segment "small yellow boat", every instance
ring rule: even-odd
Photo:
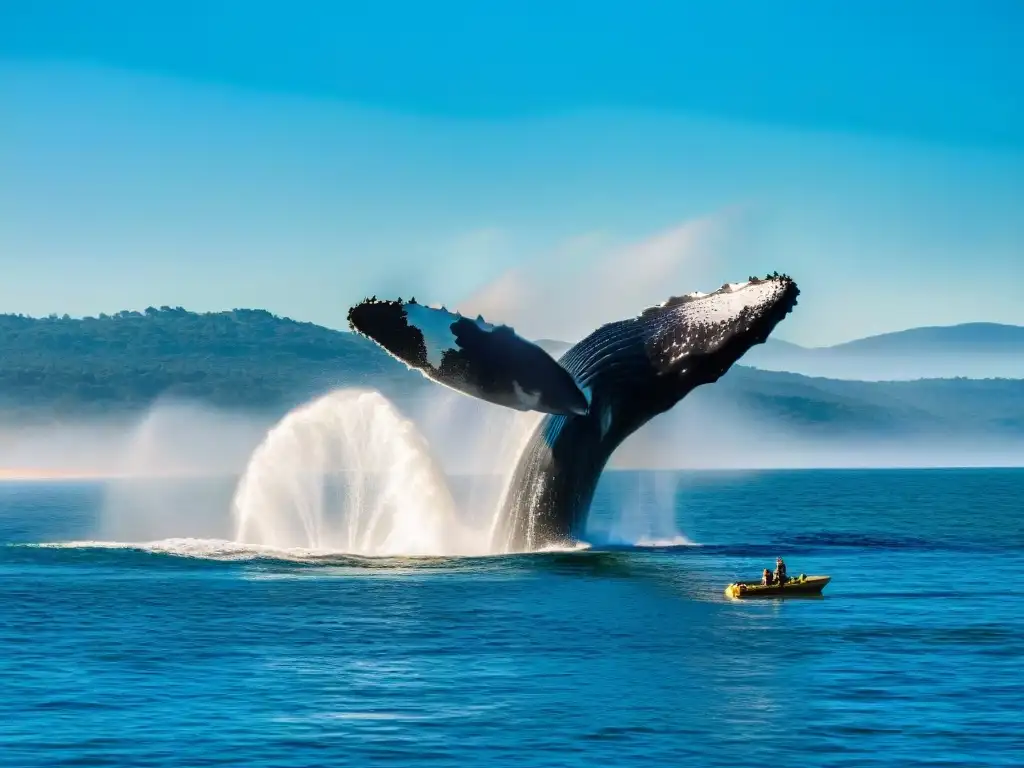
[[[808,576],[801,574],[801,576],[788,579],[784,585],[774,584],[765,587],[758,581],[732,583],[725,590],[725,596],[736,599],[755,598],[812,596],[821,594],[822,590],[831,580],[831,576]]]

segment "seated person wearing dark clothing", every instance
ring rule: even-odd
[[[781,557],[777,557],[774,578],[775,582],[780,585],[784,585],[787,581],[786,570],[786,565]]]

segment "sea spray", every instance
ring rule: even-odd
[[[97,538],[118,541],[150,541],[176,537],[227,539],[232,535],[233,523],[228,512],[238,478],[272,422],[265,417],[233,413],[195,403],[163,400],[150,408],[129,424],[109,425],[110,434],[93,437],[92,466],[102,471],[102,507],[96,529],[89,532]]]
[[[338,390],[292,411],[268,432],[262,443],[256,448],[234,494],[232,506],[238,542],[286,548],[301,547],[370,556],[487,554],[487,530],[478,530],[460,519],[445,477],[413,422],[403,417],[388,400],[376,391]]]
[[[693,543],[678,527],[676,516],[678,488],[680,481],[678,473],[663,471],[605,475],[602,481],[606,492],[605,509],[596,510],[591,519],[591,541],[604,545],[653,547],[689,545]]]
[[[192,443],[220,444],[227,422],[213,420],[214,429],[199,430],[205,437],[187,444],[175,439],[179,431],[194,435],[202,418],[183,418],[192,412],[180,409],[145,418],[132,435],[126,477],[104,484],[104,511],[100,537],[112,545],[219,559],[225,549],[266,557],[273,552],[304,558],[340,554],[374,557],[486,555],[510,553],[510,542],[503,540],[499,518],[517,460],[542,415],[515,412],[446,392],[423,400],[408,418],[376,390],[340,389],[296,408],[260,436],[253,432],[250,456],[233,472],[221,462],[210,461],[210,451],[191,450]],[[664,527],[645,519],[644,506],[622,510],[632,523],[616,530],[613,541],[675,538]],[[434,449],[448,459],[456,458],[449,478]],[[211,476],[198,477],[201,464]]]

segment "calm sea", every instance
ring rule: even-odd
[[[153,547],[38,547],[42,543],[95,539],[104,489],[88,484],[0,483],[0,764],[15,766],[321,766],[429,764],[439,766],[700,766],[1022,765],[1024,755],[1024,470],[935,470],[648,474],[615,472],[605,477],[594,509],[595,538],[606,542],[588,550],[474,559],[376,560],[329,556],[293,561],[172,541]],[[830,574],[834,579],[821,600],[730,602],[722,597],[726,583],[772,566],[776,553],[785,556],[791,573]]]

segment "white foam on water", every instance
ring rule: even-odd
[[[588,550],[592,548],[591,543],[581,541],[564,544],[550,544],[525,554],[554,553],[558,553],[562,552],[567,553]]]
[[[275,560],[308,564],[325,563],[329,565],[332,558],[353,557],[369,560],[380,560],[379,557],[358,555],[344,550],[297,547],[282,548],[269,545],[257,545],[222,539],[170,538],[156,541],[142,542],[124,542],[104,540],[80,540],[8,545],[16,547],[47,549],[85,550],[94,549],[132,551],[158,555],[231,562],[242,562],[258,560]],[[591,545],[585,541],[569,544],[548,546],[527,554],[572,552],[590,549]],[[407,565],[417,560],[436,562],[439,556],[421,556],[405,554],[392,554],[391,558],[399,558]],[[482,558],[505,556],[501,553],[485,553],[477,556]],[[453,555],[446,557],[457,558],[462,555]]]
[[[687,537],[682,535],[679,535],[667,538],[657,538],[641,537],[630,544],[638,548],[654,548],[687,546],[698,547],[703,545],[693,541]]]
[[[242,561],[258,559],[273,559],[303,562],[332,555],[342,555],[348,553],[299,547],[281,548],[272,546],[246,544],[232,540],[189,538],[171,538],[149,542],[123,542],[103,540],[86,540],[59,542],[51,542],[29,545],[40,548],[130,550],[153,554],[170,555],[179,557],[228,561]]]

